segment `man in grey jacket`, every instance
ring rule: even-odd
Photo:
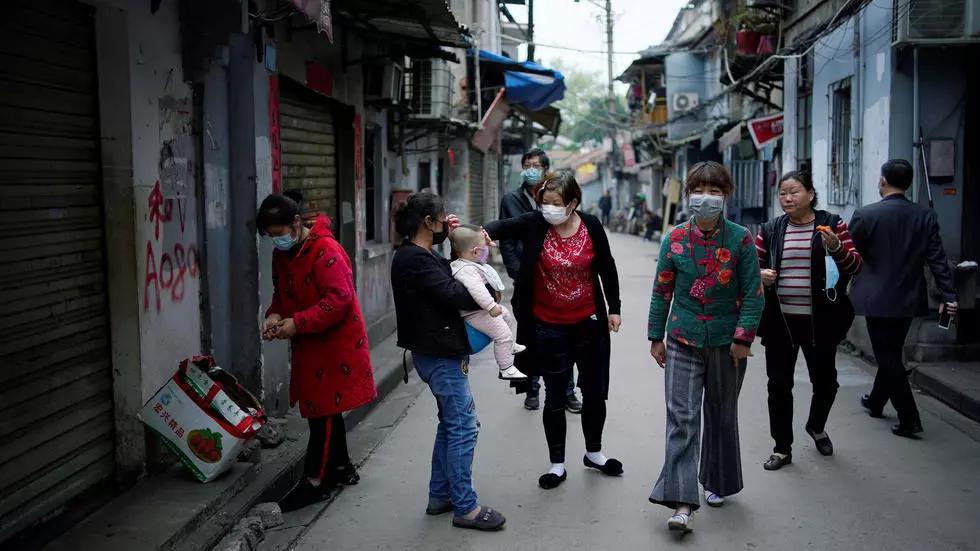
[[[514,218],[536,209],[536,202],[533,196],[533,188],[542,181],[544,175],[550,168],[550,160],[545,152],[538,148],[533,148],[522,155],[522,182],[520,187],[505,194],[501,200],[499,215],[500,220]],[[507,273],[513,282],[518,279],[523,251],[522,242],[505,240],[500,242],[500,247]],[[529,410],[537,410],[540,406],[540,377],[531,377],[531,387],[526,396],[524,407]],[[573,413],[581,413],[582,404],[576,395],[574,377],[570,377],[567,390],[567,410]],[[512,302],[513,312],[519,311],[517,305],[519,298],[515,290]]]
[[[857,314],[866,317],[868,331],[878,368],[872,392],[862,397],[861,402],[872,417],[881,417],[883,408],[890,399],[898,414],[899,422],[891,431],[898,436],[916,438],[924,430],[907,377],[903,361],[904,344],[913,318],[929,314],[923,267],[928,266],[944,299],[939,311],[955,315],[958,301],[951,270],[941,241],[936,213],[931,209],[912,202],[904,194],[912,184],[913,168],[907,160],[896,159],[882,165],[879,189],[882,201],[858,209],[852,217],[850,228],[853,243],[864,259],[862,271],[853,282],[851,298]]]

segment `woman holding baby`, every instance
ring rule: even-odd
[[[541,209],[510,219],[491,222],[485,228],[490,238],[523,242],[523,256],[515,290],[522,298],[515,316],[518,322],[517,341],[528,349],[516,357],[517,368],[528,375],[539,375],[544,379],[546,394],[543,422],[552,468],[538,479],[542,489],[555,489],[567,479],[565,464],[566,422],[565,413],[567,383],[573,364],[579,367],[578,385],[583,394],[582,423],[586,449],[584,465],[611,476],[622,475],[623,465],[601,453],[609,384],[610,332],[619,330],[621,324],[618,274],[605,231],[597,217],[578,211],[583,195],[571,171],[548,173],[534,195]]]

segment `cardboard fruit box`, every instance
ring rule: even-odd
[[[233,376],[215,365],[210,356],[196,356],[181,362],[178,372],[142,407],[140,418],[172,450],[199,481],[208,482],[218,477],[234,463],[246,441],[254,437],[266,421],[260,402],[240,385]]]

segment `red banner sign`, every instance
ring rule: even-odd
[[[768,144],[781,138],[783,133],[783,113],[754,119],[748,121],[748,127],[750,135],[757,149],[761,149]]]
[[[274,193],[280,193],[282,190],[282,181],[280,123],[279,100],[279,87],[278,76],[274,74],[269,77],[269,95],[268,99],[269,121],[269,134],[271,155],[272,175],[272,189]]]

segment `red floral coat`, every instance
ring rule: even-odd
[[[291,339],[291,357],[290,404],[299,404],[301,415],[307,418],[327,416],[353,409],[372,401],[377,395],[370,358],[370,353],[365,324],[355,291],[351,263],[345,251],[333,236],[328,217],[320,215],[315,221],[307,238],[296,253],[276,250],[273,255],[272,270],[274,289],[273,302],[266,315],[278,314],[284,319],[293,317],[298,332]]]

